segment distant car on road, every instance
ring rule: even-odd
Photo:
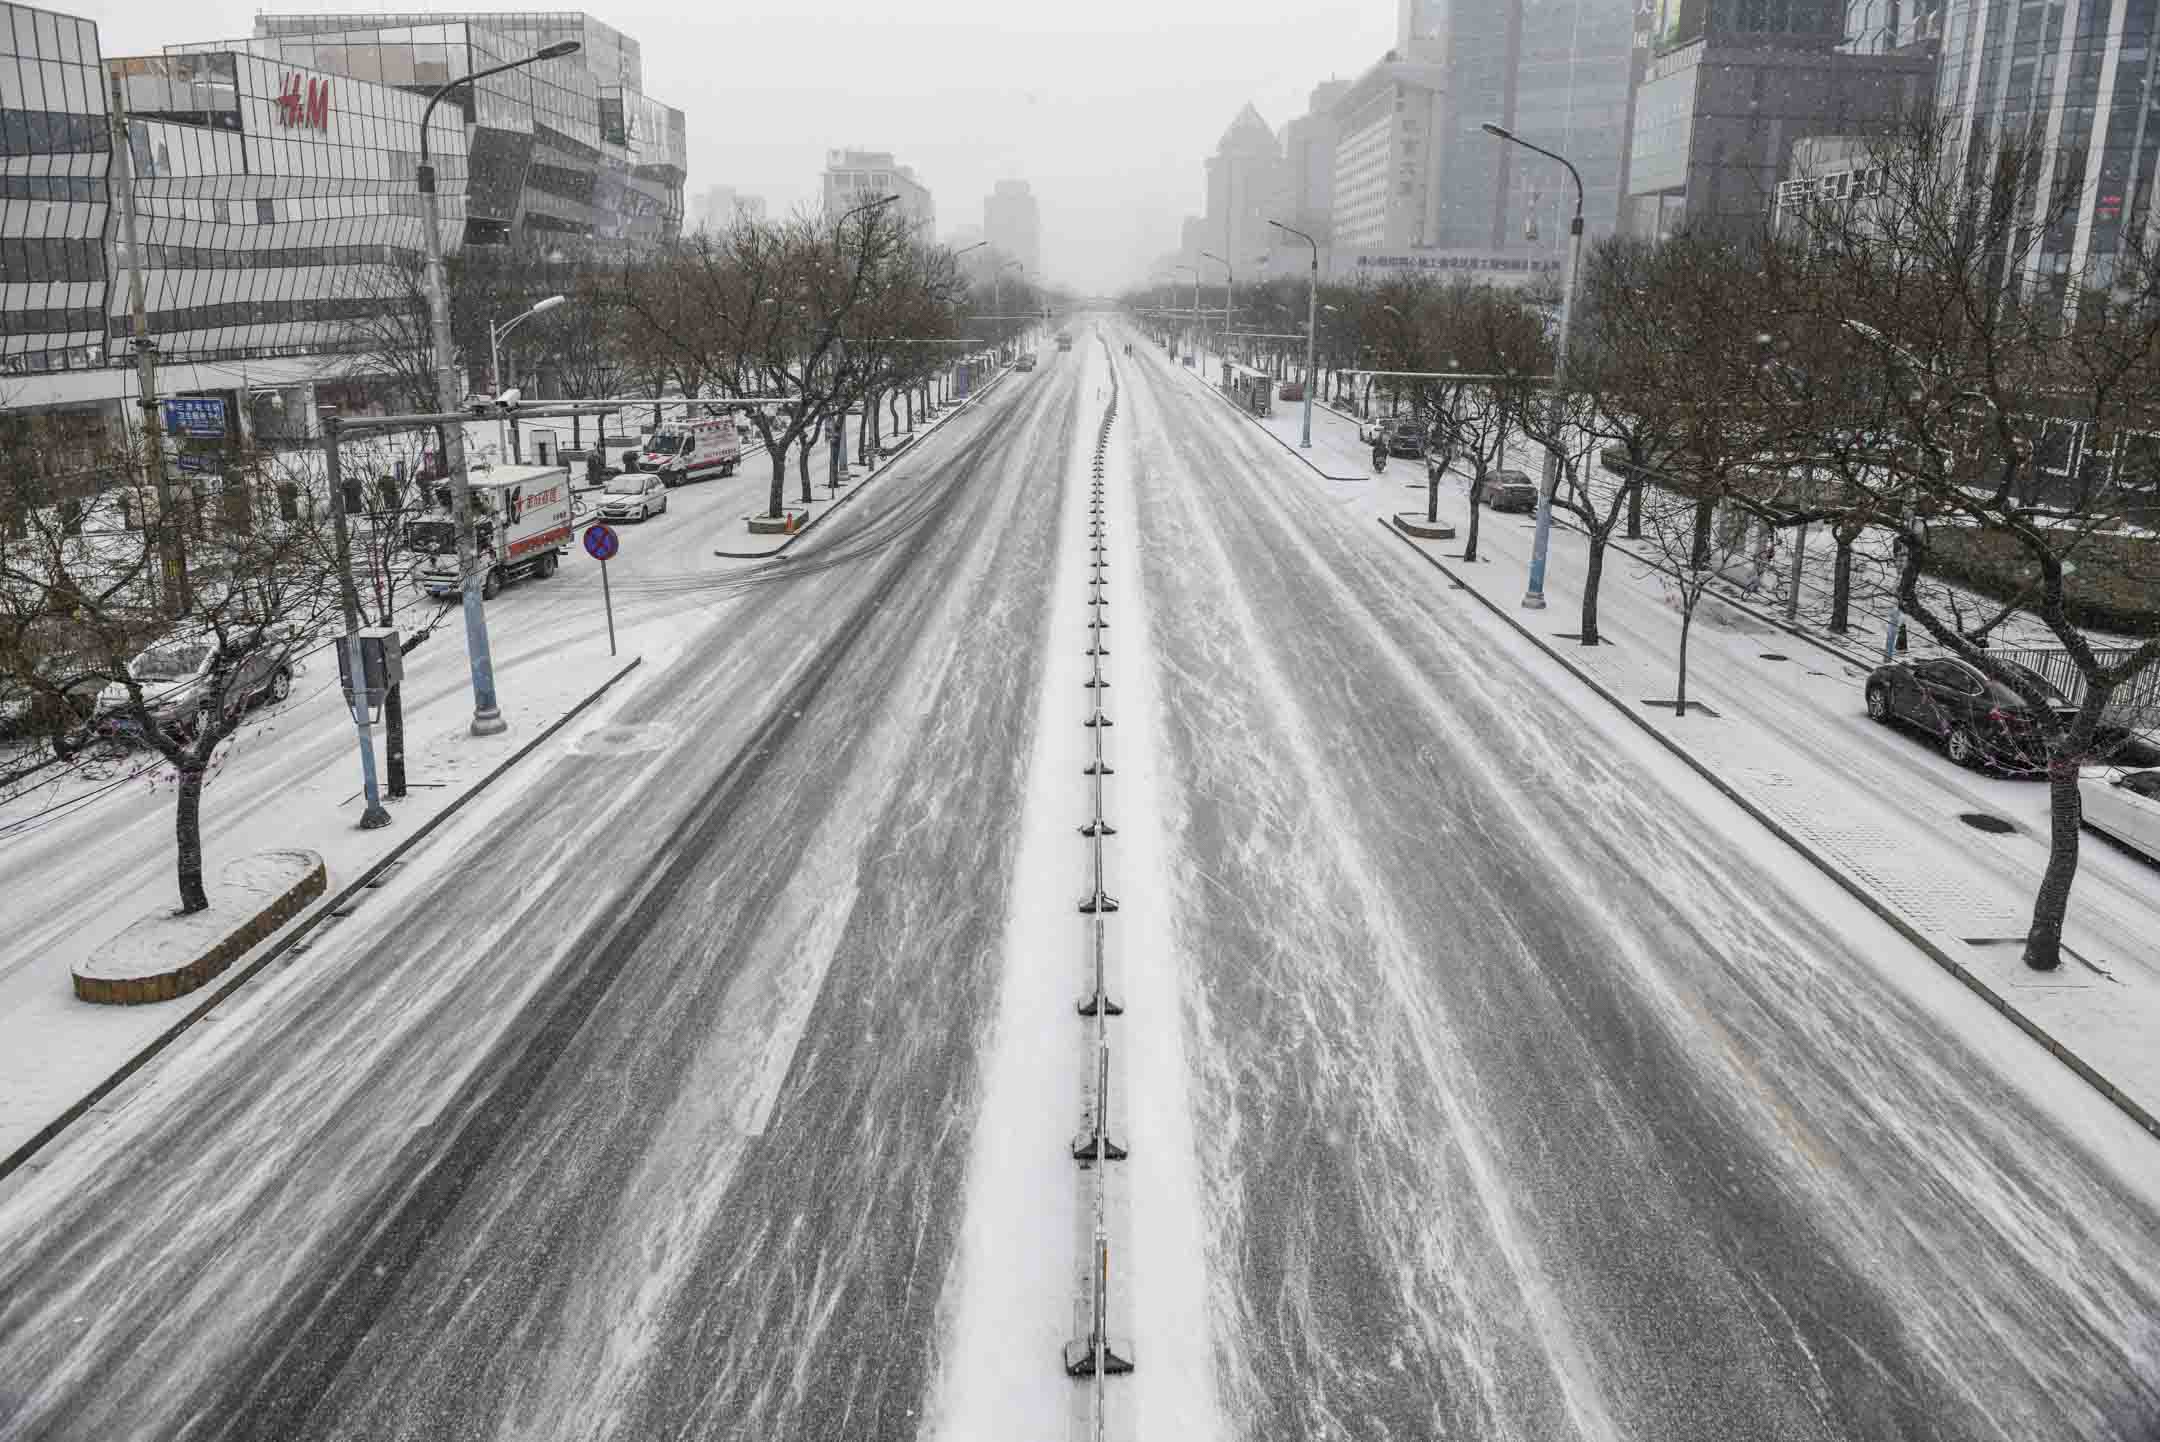
[[[1415,459],[1424,457],[1426,449],[1426,426],[1420,421],[1403,421],[1395,424],[1388,430],[1388,445],[1390,453],[1394,457]]]
[[[1530,513],[1536,511],[1540,485],[1524,472],[1514,469],[1503,469],[1490,474],[1483,483],[1483,503],[1492,511]]]
[[[2120,772],[2094,768],[2081,775],[2079,785],[2084,823],[2155,860],[2160,862],[2160,770]]]
[[[1868,714],[1880,723],[1912,725],[1936,737],[1953,763],[1970,767],[1992,765],[2006,770],[2031,772],[2045,768],[2047,726],[2068,723],[2077,710],[2051,682],[2026,668],[2002,662],[2035,685],[2048,702],[2046,712],[2035,711],[2017,691],[1958,658],[1942,657],[1890,662],[1871,671],[1864,690]]]
[[[1285,401],[1302,401],[1304,397],[1304,389],[1302,383],[1297,381],[1285,381],[1280,384],[1278,392],[1278,399]]]
[[[1024,372],[1030,372],[1037,368],[1037,356],[1032,352],[1023,352],[1015,362],[1015,369]]]
[[[642,472],[622,475],[610,481],[602,492],[596,508],[597,516],[603,521],[632,520],[643,521],[653,515],[665,513],[668,507],[668,487],[662,476],[656,473]]]

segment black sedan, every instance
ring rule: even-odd
[[[1415,421],[1397,422],[1388,429],[1387,436],[1389,452],[1393,457],[1414,459],[1423,457],[1426,452],[1426,428],[1423,423]]]
[[[2032,771],[2044,769],[2047,761],[2047,728],[2068,724],[2076,709],[2051,682],[2012,662],[1997,663],[2027,678],[2048,701],[2045,711],[2036,711],[2014,688],[1953,657],[1885,663],[1870,674],[1864,690],[1868,712],[1876,721],[1916,726],[1937,738],[1952,761],[1963,766],[1993,765],[2007,770]]]

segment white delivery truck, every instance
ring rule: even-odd
[[[550,577],[573,540],[569,485],[561,467],[506,466],[471,470],[469,490],[474,515],[476,559],[483,575],[482,596],[493,598],[505,582],[528,575]],[[423,588],[439,598],[461,590],[455,528],[447,480],[434,485],[435,509],[408,528],[408,545],[420,558],[416,576]]]
[[[741,438],[732,416],[675,422],[649,436],[637,465],[640,471],[658,474],[669,488],[691,481],[735,474],[741,453]]]

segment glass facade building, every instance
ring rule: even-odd
[[[525,56],[553,43],[577,41],[578,53],[488,78],[451,101],[467,126],[472,166],[467,237],[472,244],[509,243],[545,248],[578,243],[650,243],[680,233],[688,155],[684,113],[643,94],[639,42],[581,12],[537,12],[264,14],[256,17],[256,37],[244,47],[273,59],[426,93],[464,74]]]
[[[105,79],[96,30],[87,20],[21,6],[0,4],[0,404],[5,401],[6,377],[101,364],[110,267],[105,244],[111,140]]]
[[[2154,0],[1986,0],[1948,0],[1942,20],[1940,105],[1969,166],[1982,167],[1995,146],[2037,129],[2047,139],[2038,195],[2077,181],[2076,205],[2038,237],[2024,281],[2062,290],[2073,274],[2096,286],[2108,283],[2125,235],[2139,235],[2149,245],[2160,225],[2152,203],[2160,152],[2160,89],[2155,89]]]
[[[421,100],[408,91],[244,52],[193,52],[112,60],[109,67],[125,117],[142,255],[130,256],[116,216],[112,248],[116,276],[141,262],[149,326],[164,360],[230,360],[343,352],[353,347],[352,324],[408,296],[424,254],[424,229],[415,181]],[[448,249],[463,234],[467,159],[461,128],[449,124],[432,136]],[[113,356],[122,355],[132,327],[127,285],[114,284],[108,307]]]

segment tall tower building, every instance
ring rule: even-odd
[[[1040,221],[1038,204],[1026,180],[1004,180],[996,183],[992,193],[985,198],[983,233],[992,248],[1021,263],[1032,277],[1040,274]]]

